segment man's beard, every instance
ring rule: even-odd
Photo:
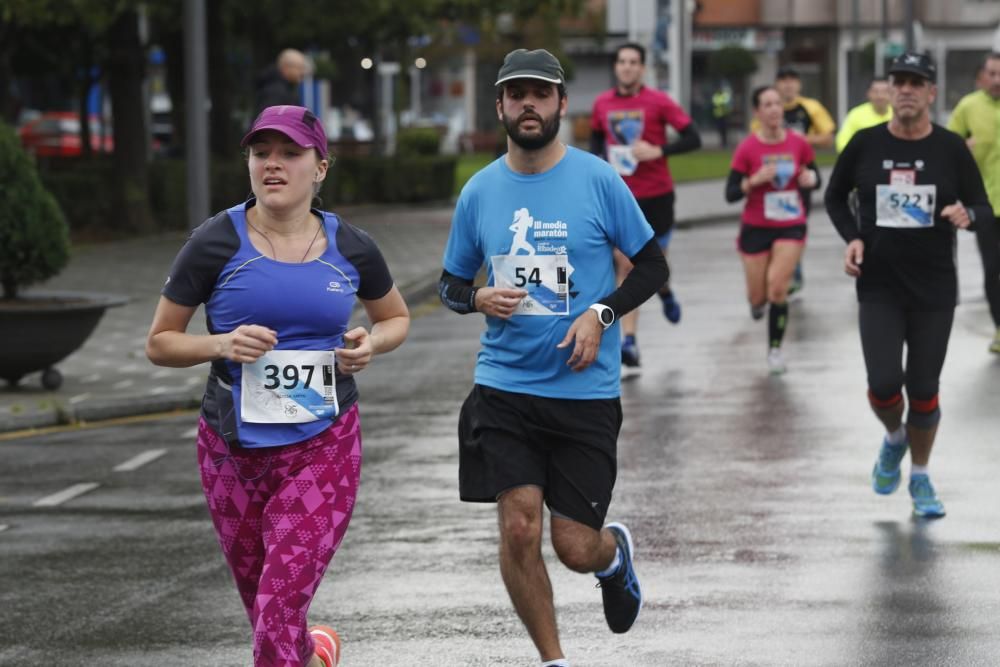
[[[525,112],[515,120],[505,114],[503,116],[503,123],[509,137],[521,148],[527,150],[538,150],[549,144],[558,134],[560,127],[560,117],[558,111],[549,118],[544,120],[540,115],[530,112]],[[525,134],[519,129],[520,123],[526,118],[531,118],[541,122],[541,132],[537,134]]]

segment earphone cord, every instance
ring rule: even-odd
[[[246,222],[250,227],[267,241],[271,250],[273,259],[277,260],[277,254],[272,242],[267,235],[260,230],[247,219]],[[309,245],[299,262],[300,263],[304,263],[306,258],[314,245],[322,228],[322,223],[320,223]]]

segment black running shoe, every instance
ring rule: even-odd
[[[621,347],[621,363],[627,367],[640,367],[639,354],[636,342],[634,336],[627,336],[623,341]]]
[[[617,572],[606,577],[598,577],[598,585],[602,591],[604,611],[609,628],[616,633],[625,633],[631,628],[638,615],[643,603],[640,586],[633,565],[634,548],[629,530],[622,524],[615,522],[606,526],[613,534],[621,555],[621,561]]]

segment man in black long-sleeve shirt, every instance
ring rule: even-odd
[[[870,404],[887,431],[872,473],[872,487],[879,494],[893,493],[900,483],[900,463],[909,446],[912,466],[909,487],[915,515],[930,518],[944,517],[945,510],[928,478],[927,468],[940,417],[938,387],[957,301],[957,274],[954,257],[955,228],[969,229],[977,220],[992,220],[992,213],[978,168],[962,138],[931,122],[928,111],[936,95],[936,67],[928,55],[907,52],[896,59],[889,70],[894,117],[889,123],[860,131],[847,144],[834,167],[824,200],[833,223],[846,242],[845,272],[857,279],[861,336],[868,376]],[[848,205],[848,194],[857,189],[859,214],[855,218]],[[902,422],[905,404],[901,391],[905,382],[909,407],[905,427]],[[907,353],[905,369],[901,361],[905,342]]]

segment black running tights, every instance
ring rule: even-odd
[[[877,399],[887,400],[899,393],[905,383],[908,399],[924,401],[934,398],[938,394],[939,379],[945,358],[954,316],[954,309],[930,311],[913,311],[896,304],[880,303],[859,303],[859,318],[861,341],[867,370],[869,390]],[[904,342],[906,346],[906,358],[905,369],[903,363]]]

